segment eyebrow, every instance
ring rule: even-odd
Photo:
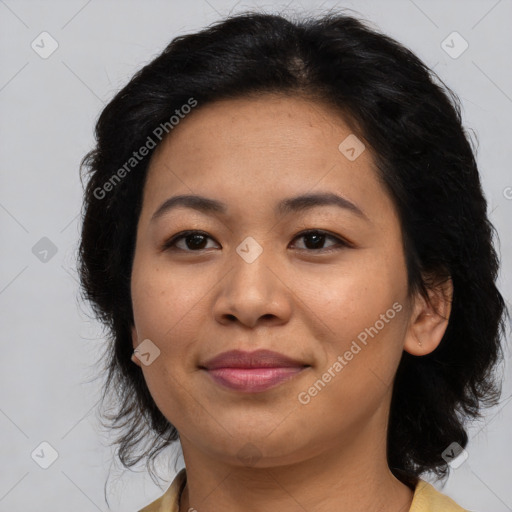
[[[328,192],[322,193],[314,193],[306,194],[282,200],[276,206],[276,213],[282,215],[302,212],[318,206],[335,206],[350,211],[360,217],[369,220],[363,211],[352,202],[345,198],[336,194]],[[224,203],[220,201],[202,196],[190,194],[192,195],[180,195],[169,198],[162,203],[152,216],[151,221],[155,220],[176,207],[187,207],[205,213],[210,213],[227,214],[228,206]]]

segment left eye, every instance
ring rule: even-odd
[[[303,232],[296,236],[294,240],[299,238],[308,239],[310,240],[310,243],[305,245],[311,245],[314,247],[306,247],[306,249],[315,250],[320,250],[324,252],[327,252],[338,249],[341,247],[347,247],[350,245],[343,240],[333,235],[331,235],[326,232],[319,230],[312,230]],[[328,248],[324,249],[319,248],[318,245],[323,245],[326,239],[334,240],[337,244]]]
[[[299,250],[312,250],[316,252],[327,252],[338,249],[342,247],[347,247],[350,245],[343,240],[322,230],[310,230],[298,234],[293,240],[302,238],[310,241],[305,244],[305,248],[299,248]],[[207,233],[193,230],[183,232],[176,235],[164,243],[162,250],[166,250],[171,248],[175,248],[187,252],[197,252],[207,248],[205,245],[207,239],[213,240]],[[321,247],[328,238],[338,243],[333,246],[326,248]],[[183,240],[185,243],[185,247],[179,247],[177,243]]]

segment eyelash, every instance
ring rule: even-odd
[[[304,251],[322,253],[330,253],[345,248],[350,248],[354,246],[347,241],[337,236],[331,235],[328,231],[317,229],[311,229],[299,233],[292,239],[295,240],[309,235],[314,234],[326,235],[326,239],[332,239],[338,241],[338,246],[331,247],[323,249],[298,249]],[[176,243],[180,240],[192,235],[200,235],[213,240],[207,233],[197,230],[189,230],[178,233],[163,243],[161,251],[171,250],[194,253],[193,252],[199,253],[205,249],[194,250],[186,249],[180,249],[175,247]]]

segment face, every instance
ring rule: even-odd
[[[164,416],[179,430],[181,441],[214,459],[240,465],[249,442],[265,465],[291,463],[350,442],[369,426],[382,434],[385,428],[392,381],[402,354],[411,314],[400,224],[393,203],[377,177],[369,147],[363,150],[342,118],[327,107],[301,98],[268,95],[260,97],[221,101],[198,107],[177,125],[152,157],[143,195],[143,205],[139,221],[131,285],[135,325],[133,332],[133,348],[148,339],[151,364],[139,364],[151,394]],[[213,357],[230,350],[252,351],[260,349],[275,351],[301,363],[296,371],[285,370],[286,378],[265,389],[234,389],[219,382],[202,365]],[[199,195],[224,204],[224,209],[209,210],[179,203],[154,215],[168,199],[180,195]],[[282,203],[298,196],[329,194],[342,198],[336,203],[306,200]]]

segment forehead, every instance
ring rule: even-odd
[[[298,97],[268,94],[260,96],[218,101],[197,107],[178,124],[156,150],[151,160],[145,193],[145,202],[151,202],[153,207],[173,193],[213,196],[241,212],[241,206],[262,208],[266,202],[273,208],[282,198],[318,191],[328,191],[341,194],[365,208],[364,203],[375,210],[393,208],[378,178],[370,151],[355,134],[339,112],[325,104]],[[347,140],[361,153],[355,158],[349,159],[342,151]]]
[[[227,158],[226,149],[256,153],[252,156],[263,157],[284,152],[298,152],[304,150],[311,152],[312,144],[316,146],[315,157],[327,150],[333,136],[337,140],[343,133],[350,134],[351,130],[343,117],[330,106],[298,96],[290,96],[268,93],[268,94],[216,101],[202,106],[200,105],[180,122],[156,150],[153,160],[159,159],[161,153],[182,150],[181,153],[194,150],[192,157],[197,158],[208,152],[209,157],[222,156],[223,160]],[[327,151],[326,157],[332,152]],[[319,144],[322,139],[325,143]]]

